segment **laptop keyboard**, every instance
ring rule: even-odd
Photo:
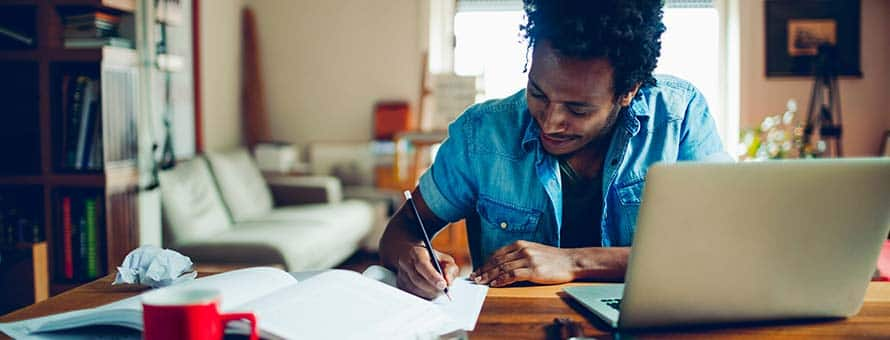
[[[602,302],[611,307],[617,311],[620,311],[620,307],[621,299],[619,298],[614,298],[610,299],[601,299],[601,303]]]

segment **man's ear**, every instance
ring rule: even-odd
[[[630,105],[631,102],[640,88],[641,87],[641,83],[637,83],[629,92],[621,96],[620,100],[620,104],[622,107],[626,107]]]

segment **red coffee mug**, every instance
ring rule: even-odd
[[[223,338],[225,326],[228,322],[246,319],[250,322],[251,331],[250,340],[258,340],[256,316],[252,313],[240,313],[220,314],[218,307],[220,300],[220,291],[209,289],[191,289],[169,288],[147,293],[142,297],[143,313],[144,339],[151,340],[173,340],[178,339],[201,340],[218,340]]]

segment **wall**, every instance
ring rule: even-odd
[[[375,101],[390,99],[410,101],[415,109],[419,95],[421,72],[421,44],[427,32],[422,32],[422,11],[427,10],[418,0],[329,0],[321,1],[299,0],[287,1],[265,0],[247,0],[246,4],[254,9],[257,19],[264,81],[268,103],[272,139],[288,141],[301,145],[314,141],[358,141],[371,139],[373,108]]]
[[[887,38],[890,34],[890,0],[862,0],[861,33],[861,60],[862,78],[841,78],[839,82],[844,127],[843,142],[845,156],[874,156],[880,151],[880,143],[886,130],[890,129],[890,92],[886,83],[890,77],[890,45]],[[741,128],[757,126],[764,116],[784,112],[786,101],[790,98],[796,99],[799,106],[799,118],[805,117],[814,80],[807,78],[765,78],[764,1],[740,0],[741,61],[740,72],[741,76],[740,95],[740,124]]]
[[[204,151],[222,150],[234,147],[242,144],[240,93],[241,65],[241,10],[244,0],[203,0],[200,7],[201,21],[200,25],[201,42],[201,74],[202,126]]]

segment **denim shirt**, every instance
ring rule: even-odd
[[[448,138],[441,144],[431,168],[420,178],[419,189],[426,203],[435,215],[444,221],[453,222],[478,213],[480,222],[479,249],[471,249],[474,265],[481,265],[498,249],[519,240],[526,240],[559,247],[562,210],[561,180],[557,159],[543,149],[540,140],[540,127],[528,112],[525,89],[509,97],[477,104],[469,108],[448,127]],[[628,107],[621,110],[603,166],[603,201],[600,228],[602,246],[630,246],[634,235],[636,220],[648,168],[654,163],[693,160],[732,160],[725,152],[704,98],[700,92],[686,81],[671,76],[656,76],[656,85],[641,88]]]

